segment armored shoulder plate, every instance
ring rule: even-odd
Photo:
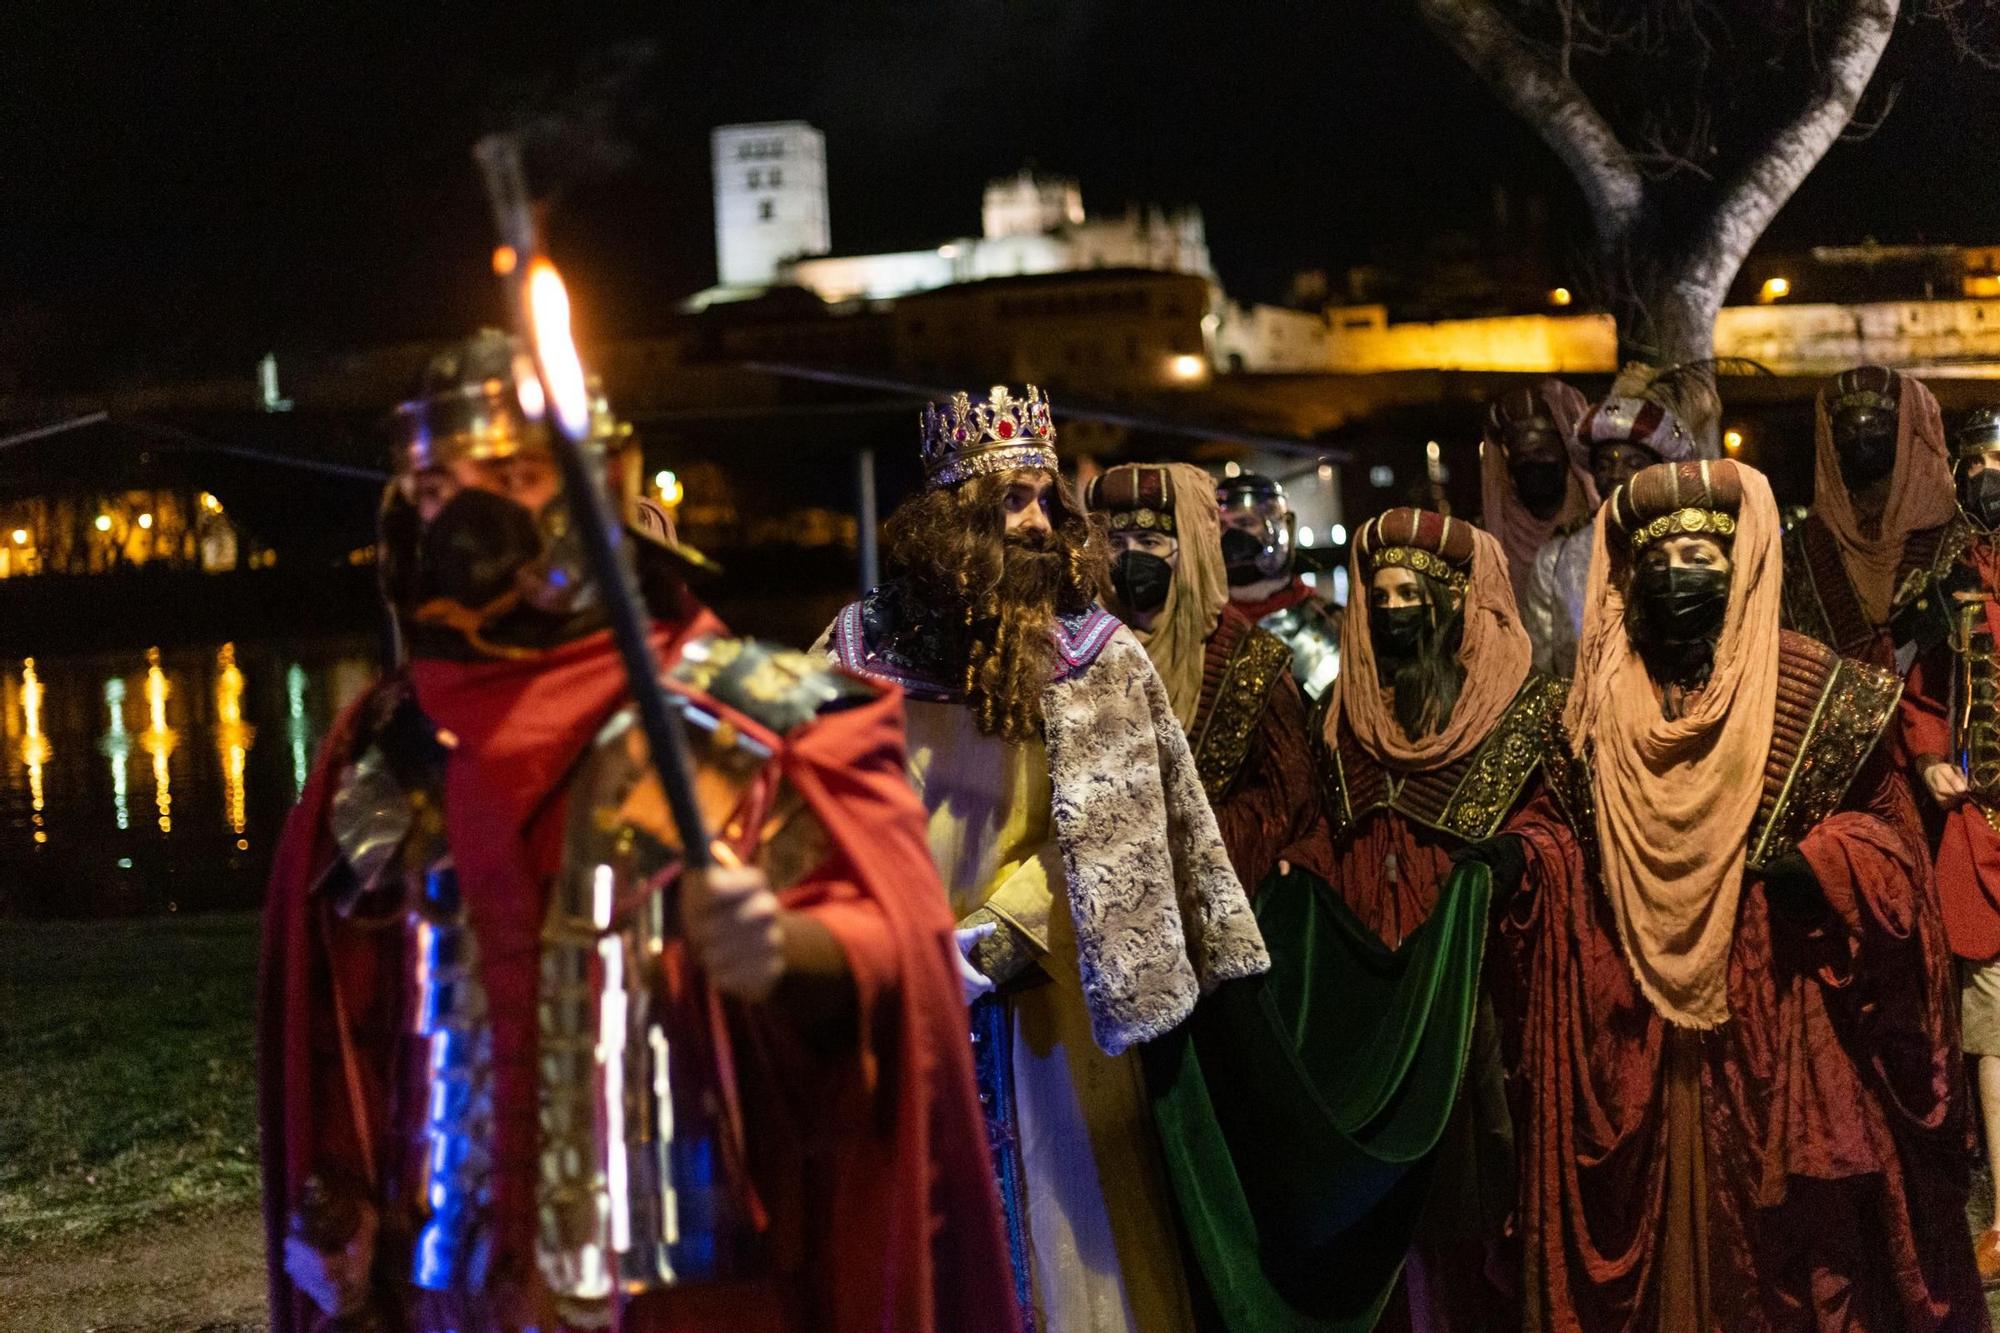
[[[674,684],[710,697],[782,736],[822,713],[836,711],[877,697],[872,687],[808,654],[751,639],[708,635],[688,643],[668,677]]]
[[[1330,812],[1338,836],[1373,809],[1386,807],[1428,827],[1470,842],[1491,836],[1519,798],[1527,782],[1548,753],[1567,695],[1567,682],[1532,670],[1492,732],[1472,753],[1451,764],[1408,774],[1393,772],[1362,751],[1346,731],[1324,756]]]
[[[1301,690],[1310,701],[1316,701],[1325,696],[1338,672],[1340,651],[1338,627],[1324,605],[1315,598],[1267,615],[1258,625],[1281,640],[1290,650],[1292,672]]]
[[[329,894],[338,912],[349,916],[402,909],[401,892],[391,873],[399,852],[421,822],[430,841],[437,841],[446,746],[404,682],[394,679],[381,682],[371,695],[353,759],[341,769],[329,802],[329,833],[342,856],[319,888]],[[420,866],[428,857],[421,853],[410,859]]]

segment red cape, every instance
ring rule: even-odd
[[[778,749],[780,766],[828,831],[835,852],[824,870],[787,893],[787,906],[811,913],[843,944],[861,1008],[862,1048],[837,1076],[805,1129],[818,1174],[801,1191],[815,1329],[1011,1330],[1014,1326],[1008,1270],[951,950],[951,919],[926,847],[924,813],[905,777],[900,695],[887,690],[872,702],[796,730]],[[534,984],[544,887],[560,856],[561,782],[593,734],[626,697],[625,681],[607,636],[597,635],[530,662],[418,663],[410,675],[428,716],[459,739],[447,776],[448,827],[468,911],[480,936],[494,1025],[496,1104],[514,1108],[495,1124],[502,1262],[532,1263]],[[326,1069],[331,975],[339,975],[351,1027],[363,1003],[395,985],[394,956],[328,921],[309,891],[335,856],[325,821],[334,783],[354,744],[358,706],[338,722],[284,836],[267,901],[261,1039],[266,1214],[273,1333],[309,1328],[308,1307],[280,1269],[287,1208],[309,1169],[363,1165],[343,1104],[324,1095],[341,1077]],[[665,662],[691,637],[720,628],[705,614],[659,638]],[[386,1099],[368,1079],[378,1136]],[[795,1071],[775,1070],[765,1082],[782,1089]]]

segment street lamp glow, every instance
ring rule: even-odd
[[[1784,298],[1790,294],[1789,280],[1781,276],[1775,276],[1765,280],[1761,286],[1759,297],[1761,302],[1768,303]]]
[[[1200,379],[1204,370],[1204,364],[1201,356],[1190,354],[1178,354],[1169,361],[1169,371],[1174,378],[1185,381]]]
[[[143,530],[151,530],[154,523],[154,516],[150,513],[142,513],[137,520],[138,526]]]
[[[1566,287],[1559,286],[1552,289],[1549,294],[1550,304],[1559,307],[1567,307],[1572,303],[1573,293]]]
[[[1744,433],[1737,429],[1731,429],[1724,432],[1723,441],[1726,450],[1733,453],[1741,449],[1745,441]]]
[[[1305,548],[1311,548],[1314,544],[1314,530],[1308,526],[1301,526],[1298,531],[1299,544]]]
[[[29,537],[27,530],[18,528],[13,531],[12,536],[13,543],[18,546],[26,545],[28,541]]]
[[[95,529],[101,533],[108,533],[112,526],[112,520],[109,515],[100,513],[94,521]]]
[[[1329,543],[1336,546],[1345,543],[1348,538],[1347,530],[1343,524],[1336,523],[1329,527],[1328,536]]]
[[[1239,463],[1233,461],[1225,462],[1224,469],[1224,477],[1233,478],[1240,476],[1242,470]]]

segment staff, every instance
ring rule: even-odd
[[[557,442],[555,453],[587,557],[598,582],[652,758],[681,838],[685,866],[704,870],[714,862],[708,835],[690,780],[687,742],[678,710],[660,681],[645,608],[618,521],[592,459],[589,392],[571,332],[567,292],[554,266],[540,253],[517,140],[495,133],[474,146],[501,241],[494,254],[494,268],[507,287],[511,318],[531,357],[533,375],[515,374],[523,408],[531,418],[550,417]]]

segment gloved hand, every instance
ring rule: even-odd
[[[1507,896],[1518,890],[1524,878],[1526,869],[1525,843],[1519,835],[1503,833],[1481,841],[1466,844],[1452,853],[1453,864],[1476,862],[1488,865],[1491,874],[1495,898]]]
[[[1774,908],[1794,919],[1809,918],[1827,911],[1828,904],[1823,891],[1807,859],[1795,849],[1775,859],[1766,866],[1763,873],[1764,892]]]
[[[978,945],[992,935],[999,927],[998,921],[987,921],[973,926],[956,928],[954,933],[957,950],[956,958],[963,997],[968,1006],[994,990],[996,984],[973,964],[971,957]]]

